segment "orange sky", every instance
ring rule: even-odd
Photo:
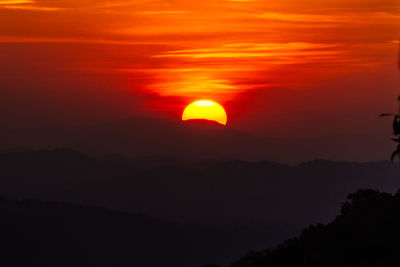
[[[31,118],[53,116],[55,120],[70,120],[95,117],[103,118],[139,114],[148,114],[178,119],[185,105],[195,99],[212,99],[221,103],[226,107],[232,126],[259,134],[311,137],[328,133],[343,134],[364,131],[373,132],[380,122],[367,119],[382,111],[390,111],[396,107],[393,100],[398,90],[396,59],[400,25],[400,2],[396,0],[288,0],[276,1],[254,0],[119,0],[115,1],[89,0],[0,0],[0,85],[3,91],[0,98],[5,122],[9,117],[25,120],[28,112]]]

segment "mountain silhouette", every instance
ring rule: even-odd
[[[158,219],[140,214],[134,214],[108,210],[100,207],[91,207],[73,204],[26,199],[20,200],[11,199],[0,196],[0,245],[1,265],[9,267],[32,266],[84,267],[91,266],[95,267],[110,266],[173,267],[178,266],[197,266],[209,261],[227,262],[234,255],[245,251],[255,239],[269,236],[266,231],[260,228],[256,230],[243,227],[218,227],[214,226],[182,224]]]
[[[131,117],[129,118],[86,126],[72,127],[57,127],[3,131],[0,136],[5,144],[0,146],[14,147],[68,147],[94,155],[111,154],[121,154],[129,156],[174,156],[200,158],[246,158],[265,153],[259,150],[260,140],[228,127],[224,127],[216,122],[204,120],[176,121],[163,119],[142,117]]]
[[[271,236],[271,244],[278,242],[294,230],[309,223],[328,222],[338,211],[337,206],[347,194],[360,188],[371,188],[391,192],[400,187],[398,176],[400,165],[384,162],[357,163],[317,160],[293,166],[267,161],[252,161],[197,159],[181,157],[130,157],[113,154],[100,157],[95,157],[69,149],[8,151],[0,153],[1,193],[11,197],[21,198],[35,198],[49,200],[74,202],[92,205],[98,205],[130,212],[140,212],[167,219],[187,223],[263,225],[280,225],[288,231],[283,230],[284,234]]]
[[[96,157],[67,148],[36,150],[20,149],[0,151],[0,194],[17,199],[40,199],[44,201],[73,203],[99,206],[118,211],[113,213],[145,214],[162,222],[151,229],[159,231],[155,236],[144,227],[132,228],[142,230],[149,238],[141,254],[163,259],[164,265],[151,261],[146,265],[141,259],[139,266],[176,266],[178,261],[183,266],[199,266],[208,262],[227,263],[250,250],[259,250],[273,246],[295,234],[302,228],[311,223],[328,223],[339,211],[338,206],[347,194],[360,188],[372,188],[394,193],[400,186],[398,176],[400,165],[383,162],[357,163],[316,160],[293,166],[269,161],[249,161],[214,159],[196,159],[180,157],[131,157],[114,154]],[[27,229],[21,234],[30,236],[29,232],[38,233],[47,229],[29,227],[30,222],[42,213],[23,209],[24,217],[15,224],[18,229]],[[115,235],[107,227],[126,229],[132,227],[116,220],[111,226],[100,225],[106,237],[102,237],[99,230],[91,236],[100,235],[99,245],[120,241],[108,238]],[[48,220],[44,225],[55,220],[50,214],[57,214],[58,205],[54,210],[47,210],[43,216]],[[69,229],[67,225],[62,225],[49,237],[58,236],[56,231],[87,231],[78,229]],[[111,255],[123,259],[131,252],[129,246],[121,245],[125,256]],[[175,255],[185,245],[189,251],[184,257]],[[66,241],[66,244],[84,242],[74,235],[70,235],[76,239]],[[103,215],[90,221],[89,226],[103,219]],[[2,218],[13,217],[7,212],[15,208],[7,208]],[[60,251],[53,255],[64,257],[61,251],[68,249],[61,246]],[[18,208],[32,205],[17,201]],[[1,229],[5,231],[13,225],[13,221]],[[81,215],[73,213],[73,217],[80,221]],[[174,231],[164,225],[172,222]],[[154,256],[155,250],[165,256]],[[55,242],[52,238],[43,240],[50,243]],[[165,232],[175,234],[164,238]],[[59,220],[67,222],[73,219],[63,218]],[[181,239],[181,231],[185,232],[185,239]],[[79,221],[73,221],[71,225],[79,225]],[[55,266],[47,263],[39,266]],[[133,239],[136,233],[130,232]],[[41,226],[40,221],[33,224]],[[161,244],[169,249],[160,248]],[[67,213],[62,211],[61,217]]]
[[[184,124],[201,125],[205,125],[209,126],[213,125],[219,127],[225,127],[225,126],[217,122],[212,120],[202,119],[191,119],[183,121]]]
[[[197,120],[186,122],[158,118],[144,117],[130,117],[122,119],[86,125],[74,126],[34,125],[22,127],[4,126],[0,134],[0,148],[9,149],[25,147],[32,148],[46,148],[69,147],[92,155],[119,154],[130,156],[147,157],[151,156],[197,158],[216,158],[246,160],[272,160],[297,164],[305,159],[326,158],[355,159],[369,159],[372,150],[378,160],[387,158],[387,151],[391,151],[392,147],[390,140],[386,143],[378,142],[383,137],[379,136],[366,136],[360,135],[348,137],[326,138],[307,140],[294,137],[290,138],[272,137],[258,137],[236,130],[229,125],[223,126],[214,121]],[[367,142],[370,146],[364,146]]]
[[[0,153],[1,193],[13,197],[35,198],[105,206],[110,208],[132,212],[141,212],[172,220],[219,224],[233,223],[256,224],[303,226],[308,223],[326,222],[338,212],[337,206],[347,193],[362,188],[371,188],[391,192],[400,187],[398,176],[400,165],[383,162],[357,163],[317,160],[294,166],[267,161],[207,160],[185,158],[151,157],[129,157],[112,154],[100,157],[95,157],[69,149],[6,151]]]

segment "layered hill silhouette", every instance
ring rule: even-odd
[[[62,203],[33,200],[14,200],[0,197],[0,228],[1,240],[0,245],[1,263],[5,266],[141,266],[147,267],[198,266],[217,267],[223,265],[201,265],[206,260],[213,262],[220,262],[225,253],[234,257],[240,253],[232,244],[242,241],[249,233],[240,228],[191,225],[169,222],[142,215],[112,211],[102,208],[81,206]],[[250,253],[243,258],[229,265],[230,267],[319,266],[353,266],[358,267],[397,266],[400,234],[400,192],[394,195],[368,189],[348,195],[347,200],[342,206],[340,214],[331,223],[312,225],[304,230],[299,237],[288,240],[272,249]],[[257,235],[265,235],[259,231]]]
[[[325,161],[321,160],[309,162],[294,166],[265,161],[254,162],[233,160],[203,160],[186,158],[162,157],[128,157],[114,154],[100,157],[95,157],[70,149],[29,150],[0,151],[0,193],[10,198],[24,199],[28,198],[100,206],[126,213],[143,214],[165,221],[175,222],[176,229],[186,229],[184,225],[196,225],[203,229],[211,226],[218,230],[204,236],[201,248],[196,247],[197,231],[203,232],[194,227],[186,233],[192,243],[191,249],[199,254],[190,254],[195,267],[208,262],[227,263],[250,250],[259,250],[273,246],[295,234],[310,223],[327,223],[339,212],[339,205],[348,193],[361,188],[372,188],[394,193],[400,186],[399,174],[400,166],[386,162],[357,163]],[[173,244],[186,244],[190,242],[171,238],[170,248],[174,248]],[[178,258],[175,253],[167,262],[176,264]],[[156,228],[162,227],[166,232],[171,231],[160,224]],[[220,244],[217,248],[210,244]]]
[[[338,211],[337,205],[350,192],[362,188],[371,188],[391,192],[400,187],[398,176],[400,166],[386,162],[364,163],[313,161],[294,166],[265,161],[254,162],[229,160],[197,160],[181,158],[149,157],[128,157],[113,155],[102,157],[94,157],[69,149],[6,151],[0,153],[1,193],[13,197],[34,198],[82,203],[92,205],[99,205],[130,212],[140,212],[176,221],[215,224],[235,223],[248,225],[253,224],[281,225],[298,227],[309,223],[328,222]]]
[[[38,267],[49,266],[68,267],[72,266],[83,267],[91,266],[95,267],[124,266],[160,267],[193,266],[203,264],[208,261],[224,262],[234,255],[243,252],[244,247],[249,246],[249,240],[259,237],[267,237],[266,233],[238,227],[220,227],[182,224],[158,219],[139,214],[133,214],[113,211],[97,207],[88,207],[56,202],[47,202],[29,199],[17,200],[0,197],[0,258],[1,266],[13,267],[30,266]]]
[[[205,125],[207,127],[211,125],[222,127],[227,127],[217,122],[212,120],[202,119],[191,119],[183,121],[183,123],[189,125],[189,124],[194,125]]]
[[[233,158],[244,158],[257,157],[267,154],[259,149],[260,143],[265,142],[215,122],[206,120],[191,120],[183,122],[155,118],[137,117],[129,118],[91,125],[72,128],[55,127],[23,130],[9,130],[9,134],[3,133],[7,145],[34,147],[68,147],[96,155],[115,153],[130,156],[173,156],[207,158],[218,158],[222,157]]]
[[[229,267],[286,267],[299,266],[310,267],[347,266],[362,267],[395,266],[399,265],[398,254],[400,247],[400,193],[393,195],[372,190],[361,190],[348,196],[346,202],[342,205],[341,212],[331,223],[324,225],[313,225],[303,231],[299,237],[288,240],[275,248],[259,252],[252,252]]]
[[[218,158],[244,160],[277,160],[283,162],[297,163],[305,159],[326,158],[355,159],[369,159],[373,153],[375,158],[382,159],[388,157],[386,153],[392,150],[390,137],[385,144],[379,141],[385,138],[382,136],[365,136],[361,135],[348,137],[326,138],[307,140],[296,138],[296,132],[291,138],[269,137],[256,137],[237,130],[229,126],[223,126],[213,121],[197,120],[184,122],[157,118],[139,117],[132,117],[123,119],[89,125],[72,127],[48,125],[3,126],[0,135],[0,148],[28,147],[33,148],[48,148],[67,147],[94,155],[112,154],[121,154],[129,156],[160,156],[194,158]]]

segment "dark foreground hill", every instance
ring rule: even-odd
[[[331,223],[324,225],[313,225],[303,231],[299,237],[287,241],[273,249],[260,252],[253,252],[234,264],[229,266],[233,267],[291,267],[295,266],[302,267],[341,267],[345,266],[360,267],[376,267],[399,266],[400,236],[400,193],[393,195],[372,190],[361,190],[348,196],[348,200],[342,206],[341,213]]]

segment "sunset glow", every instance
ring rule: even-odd
[[[189,266],[239,267],[316,266],[397,266],[399,246],[400,172],[400,0],[0,0],[0,200],[1,236],[1,266],[146,267]],[[312,225],[294,235],[301,225]],[[341,209],[336,205],[341,198],[344,202]]]
[[[200,100],[192,103],[187,106],[184,111],[182,115],[182,120],[185,121],[195,119],[203,119],[217,122],[225,126],[227,122],[227,116],[225,111],[223,107],[217,103],[213,101],[207,100]]]
[[[2,88],[6,88],[0,98],[2,106],[7,112],[23,118],[27,113],[42,118],[38,114],[49,114],[47,120],[79,120],[86,118],[124,117],[141,115],[180,120],[185,105],[194,99],[212,99],[229,109],[229,124],[245,131],[276,136],[292,136],[294,129],[297,137],[308,137],[313,134],[338,132],[346,127],[334,124],[348,114],[354,114],[353,118],[362,118],[349,126],[354,133],[363,127],[371,127],[364,114],[377,114],[389,104],[392,96],[397,94],[396,57],[399,39],[398,30],[400,23],[400,2],[391,0],[329,0],[325,1],[297,0],[268,1],[264,0],[206,0],[202,1],[182,0],[167,1],[97,0],[80,1],[76,0],[0,0],[0,40]],[[55,106],[60,111],[57,115],[47,110]],[[324,125],[316,129],[314,125]]]

